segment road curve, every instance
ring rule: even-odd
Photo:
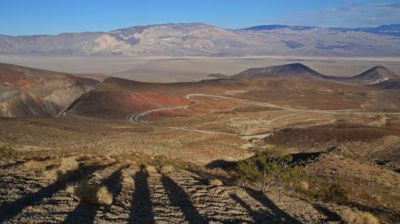
[[[129,121],[132,123],[139,123],[140,118],[148,115],[154,112],[167,111],[182,109],[191,109],[189,108],[195,106],[201,103],[197,100],[192,99],[195,97],[206,97],[211,98],[231,101],[236,102],[243,104],[245,104],[259,106],[272,108],[286,110],[296,110],[296,109],[284,106],[273,104],[246,100],[229,97],[224,96],[214,95],[196,93],[194,94],[188,94],[184,96],[185,99],[192,100],[194,103],[187,105],[159,108],[146,110],[146,111],[138,113],[135,113],[130,116]]]
[[[400,114],[400,112],[367,112],[356,109],[340,110],[329,110],[307,109],[302,109],[294,108],[287,106],[283,106],[269,103],[253,101],[223,96],[206,94],[196,93],[184,95],[184,98],[192,101],[192,104],[178,106],[158,108],[154,109],[150,109],[142,112],[132,114],[129,118],[129,122],[136,124],[142,123],[140,119],[150,114],[155,112],[176,110],[180,109],[184,109],[188,110],[192,107],[201,103],[197,100],[193,98],[198,97],[205,97],[224,100],[245,104],[258,106],[265,107],[294,112],[294,113],[286,115],[271,119],[270,123],[283,118],[295,115],[306,112],[320,113],[331,114],[342,114],[346,113],[361,114],[375,115],[376,114]],[[224,132],[220,132],[187,128],[185,127],[162,127],[164,128],[202,133],[213,134],[219,134],[237,136],[248,139],[253,138],[262,138],[272,133],[257,134],[255,135],[241,135]],[[294,127],[305,127],[328,124],[333,122],[332,121],[328,122],[319,122],[314,124],[293,126]],[[288,128],[287,126],[282,128]]]

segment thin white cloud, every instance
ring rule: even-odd
[[[379,5],[382,7],[391,8],[396,9],[400,9],[400,3],[388,3],[390,4],[385,4]]]
[[[301,25],[313,25],[329,27],[357,27],[378,26],[384,24],[389,24],[400,23],[400,3],[386,2],[378,2],[366,3],[350,1],[343,5],[335,8],[328,8],[317,11],[310,11],[297,13],[287,18],[284,22],[287,23]]]

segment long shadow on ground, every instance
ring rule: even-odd
[[[4,169],[6,170],[8,169],[16,166],[21,165],[27,161],[19,160],[21,161],[17,161],[12,163],[5,164],[0,166],[0,169]]]
[[[255,222],[256,223],[264,223],[269,222],[273,219],[272,218],[269,213],[261,213],[253,210],[246,202],[241,199],[235,194],[230,194],[230,196],[234,201],[242,206],[253,219]]]
[[[172,205],[180,207],[184,214],[186,219],[190,223],[194,223],[198,224],[203,223],[208,223],[198,212],[183,189],[177,184],[169,177],[165,175],[162,175],[161,181],[167,193],[169,199]]]
[[[64,224],[87,223],[93,223],[94,220],[96,215],[99,208],[98,206],[90,205],[85,204],[84,202],[80,202],[74,210],[74,211],[69,214],[63,222]],[[112,174],[101,182],[102,185],[105,185],[114,198],[120,193],[122,188],[120,183],[122,174],[122,168],[121,168],[112,173]]]
[[[322,155],[331,152],[336,149],[338,149],[336,147],[332,147],[324,151],[313,152],[309,152],[295,153],[289,155],[293,158],[290,162],[290,165],[302,165],[312,161],[319,158]],[[233,170],[237,167],[238,163],[239,162],[220,160],[214,160],[206,165],[206,168],[212,169],[215,168],[220,168],[224,170],[229,171]],[[268,156],[268,154],[265,155]],[[253,157],[249,158],[250,159]]]
[[[245,188],[245,189],[249,196],[261,203],[261,204],[272,211],[273,216],[279,218],[275,220],[285,220],[280,223],[300,224],[302,223],[292,217],[284,211],[282,210],[276,205],[263,193],[249,188]]]
[[[326,217],[327,218],[324,220],[322,221],[327,222],[341,222],[343,221],[341,217],[336,213],[320,205],[314,204],[313,207],[321,213],[325,215]]]
[[[142,166],[140,171],[135,174],[134,178],[135,186],[135,190],[132,201],[132,211],[131,211],[128,223],[147,223],[151,224],[155,223],[154,216],[152,209],[150,194],[150,190],[148,184],[148,174],[145,170],[144,166]]]
[[[33,193],[29,193],[17,200],[9,203],[4,204],[0,206],[0,223],[4,222],[11,219],[17,215],[25,208],[29,206],[35,205],[35,204],[40,202],[43,198],[47,198],[51,197],[56,193],[66,187],[68,183],[80,181],[89,175],[97,170],[102,169],[106,167],[105,165],[92,165],[88,166],[85,166],[77,170],[68,172],[59,177],[57,181],[38,191]]]
[[[288,220],[286,216],[284,214],[283,216],[275,214],[276,213],[266,212],[256,211],[252,209],[250,205],[249,205],[243,200],[235,194],[230,194],[230,196],[234,201],[242,206],[253,219],[257,224],[260,223],[269,223],[280,224],[284,224],[301,223],[296,220],[295,221],[291,220]]]
[[[102,182],[103,185],[106,186],[110,193],[115,197],[122,191],[122,186],[121,182],[122,178],[122,171],[124,168],[125,167],[121,168],[120,168],[111,174],[108,178],[103,181]]]

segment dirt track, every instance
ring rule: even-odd
[[[271,108],[289,110],[295,110],[295,109],[283,106],[272,104],[259,102],[251,101],[229,97],[195,93],[197,94],[191,94],[185,95],[184,99],[185,98],[193,101],[193,103],[189,105],[185,105],[172,107],[166,107],[147,110],[143,112],[139,113],[135,113],[130,116],[129,121],[134,124],[142,123],[144,122],[140,122],[140,119],[152,113],[164,111],[170,111],[183,109],[188,111],[192,107],[199,105],[201,102],[192,98],[199,97],[207,97],[215,99],[231,101],[236,102],[240,104],[244,104],[253,105]],[[211,131],[205,130],[200,130],[191,128],[183,127],[162,127],[165,128],[186,131],[210,134],[234,135],[236,135],[231,133]],[[277,118],[270,121],[279,120],[281,118]],[[250,135],[245,137],[251,137]],[[258,135],[253,137],[260,136]]]
[[[216,95],[202,94],[196,93],[194,94],[189,94],[185,95],[185,98],[193,101],[193,103],[189,105],[176,106],[172,107],[166,107],[147,110],[140,113],[135,113],[130,116],[129,120],[131,123],[138,124],[140,121],[140,119],[152,113],[164,111],[170,111],[183,109],[188,111],[192,107],[199,105],[201,101],[192,98],[199,97],[205,97],[222,100],[234,102],[241,104],[245,104],[254,106],[258,106],[276,109],[286,111],[290,111],[295,113],[279,116],[268,121],[271,125],[275,121],[301,113],[310,113],[333,114],[356,114],[373,115],[390,114],[394,114],[398,115],[400,112],[368,112],[357,110],[352,109],[346,110],[328,110],[306,109],[302,109],[268,103],[262,102],[252,101],[223,96]],[[221,132],[215,132],[204,130],[200,130],[182,127],[163,127],[166,128],[170,128],[178,130],[199,132],[203,133],[216,134],[226,134],[231,135],[233,134]],[[310,126],[327,124],[332,122],[317,122],[319,123],[311,124]],[[309,127],[310,125],[304,125],[304,127]],[[295,127],[303,127],[302,125]]]

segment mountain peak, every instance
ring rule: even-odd
[[[398,78],[398,76],[393,72],[387,68],[379,65],[380,66],[375,66],[360,74],[358,75],[365,76],[378,76],[386,78]]]
[[[117,29],[110,32],[113,32],[125,30],[143,30],[149,28],[160,27],[164,27],[183,28],[189,28],[208,27],[214,27],[214,26],[204,23],[198,22],[195,22],[191,23],[165,23],[157,24],[143,25],[133,26],[125,28]]]
[[[387,80],[400,78],[400,77],[393,72],[387,68],[383,66],[374,66],[366,71],[359,74],[349,79],[349,81],[358,83],[359,84],[365,84],[369,85],[379,83]]]
[[[387,72],[392,72],[387,68],[383,66],[379,65],[377,66],[375,66],[371,68],[368,70],[367,69],[367,73],[369,71],[379,71],[384,72],[382,71]]]
[[[298,30],[308,30],[316,28],[317,27],[309,26],[299,26],[281,25],[259,25],[257,26],[248,27],[241,30],[261,31],[264,30],[268,30],[285,29]]]
[[[290,63],[292,64],[281,65],[281,67],[288,67],[292,69],[300,69],[307,70],[311,70],[311,68],[308,68],[310,67],[303,65],[305,64],[297,63]]]
[[[233,76],[233,78],[244,78],[265,77],[295,77],[299,78],[308,79],[322,78],[324,76],[312,69],[300,63],[293,63],[291,64],[279,65],[275,66],[260,68],[255,68],[249,69]]]

